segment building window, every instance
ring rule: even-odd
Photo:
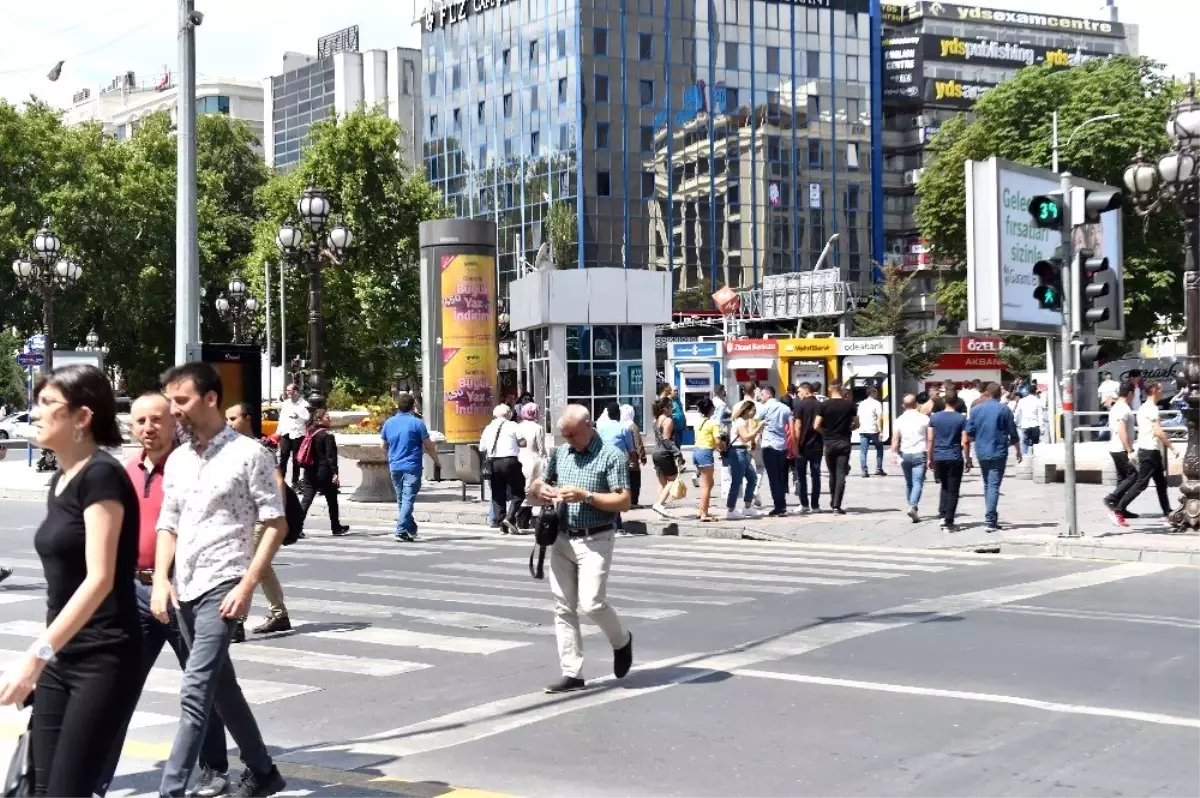
[[[767,161],[772,163],[781,161],[781,138],[778,136],[767,136]]]
[[[502,102],[503,114],[504,118],[508,119],[512,117],[512,93],[507,93],[503,95]]]
[[[455,134],[459,134],[461,131],[461,116],[460,109],[456,108],[452,110],[453,130]]]
[[[737,69],[739,64],[738,42],[727,42],[724,44],[725,50],[725,66],[729,69]]]
[[[639,59],[645,61],[652,60],[653,56],[653,36],[649,33],[639,33]]]
[[[640,127],[640,146],[641,152],[647,153],[653,151],[654,135],[654,130],[653,126],[645,125]]]
[[[487,165],[487,149],[486,145],[480,145],[478,152],[478,158],[477,167],[481,168]]]
[[[537,66],[539,58],[538,43],[537,39],[529,42],[528,49],[528,62],[530,67]]]
[[[741,249],[741,222],[731,222],[727,224],[728,240],[727,245],[728,249]]]
[[[571,141],[570,126],[567,124],[563,124],[559,126],[559,150],[569,150],[571,147]]]
[[[485,118],[486,102],[481,100],[477,105],[477,120],[479,123],[483,123]]]
[[[459,90],[461,87],[461,68],[458,64],[452,67],[452,90]]]
[[[821,140],[809,138],[808,143],[808,166],[818,168],[822,167],[823,163],[822,149]]]
[[[230,99],[228,96],[218,95],[201,98],[197,102],[197,114],[208,114],[219,113],[228,115],[230,112]]]
[[[859,158],[858,145],[854,142],[847,143],[846,164],[848,170],[853,171],[859,170]]]
[[[438,116],[434,114],[429,117],[429,134],[431,138],[437,138],[438,122]]]
[[[652,80],[639,80],[639,99],[641,106],[646,107],[653,105],[654,99],[654,84]]]
[[[530,89],[529,96],[529,109],[531,113],[539,112],[539,89],[536,87]]]
[[[740,209],[740,185],[735,184],[729,186],[727,189],[727,205],[730,211],[736,211]]]
[[[595,56],[608,56],[608,30],[605,28],[594,28],[594,39],[593,43],[594,49]]]
[[[768,46],[766,49],[766,68],[768,73],[773,74],[779,74],[780,70],[780,47]]]
[[[652,172],[643,172],[641,176],[641,194],[642,198],[646,199],[653,198],[655,191],[655,174]]]
[[[416,70],[414,62],[406,59],[403,63],[402,78],[402,95],[411,97],[415,80],[415,74]]]
[[[558,102],[563,105],[567,100],[567,78],[563,77],[558,80],[557,89]]]
[[[540,146],[540,132],[535,131],[530,134],[530,156],[535,157],[539,154]]]
[[[481,85],[485,84],[486,80],[486,72],[485,59],[481,56],[477,58],[476,68],[478,83]]]
[[[430,72],[428,78],[429,90],[428,92],[430,97],[436,96],[437,77],[436,72]]]
[[[609,149],[609,138],[610,126],[608,122],[597,122],[595,130],[597,132],[595,137],[596,141],[595,145],[597,149],[604,150]]]
[[[596,174],[597,195],[601,197],[607,197],[611,195],[610,180],[610,173],[606,170],[598,170]]]
[[[514,154],[513,137],[507,137],[504,141],[504,157],[507,159],[511,159]]]
[[[594,76],[595,90],[595,103],[609,103],[609,83],[607,75],[598,74]]]
[[[725,113],[735,112],[739,106],[738,102],[739,97],[737,88],[727,87],[725,91],[725,98],[724,109]]]
[[[860,188],[858,184],[848,184],[846,191],[845,204],[847,212],[859,210],[859,204]]]
[[[820,77],[820,51],[807,51],[806,56],[807,68],[806,77],[813,78]]]
[[[502,70],[505,75],[509,74],[510,68],[510,48],[505,48],[502,52]]]
[[[560,30],[556,32],[557,56],[559,59],[566,57],[567,53],[567,38],[565,30]]]

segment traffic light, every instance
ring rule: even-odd
[[[1118,189],[1112,189],[1092,190],[1080,187],[1074,187],[1072,195],[1072,218],[1073,224],[1095,224],[1100,222],[1101,215],[1106,212],[1118,209],[1122,206],[1122,194]]]
[[[1098,257],[1090,250],[1081,250],[1076,253],[1078,269],[1080,313],[1079,318],[1082,332],[1093,331],[1097,325],[1109,320],[1109,310],[1099,302],[1109,294],[1109,286],[1103,279],[1101,273],[1109,269],[1108,258]]]
[[[1061,230],[1063,226],[1064,206],[1062,192],[1052,192],[1051,194],[1035,196],[1027,208],[1033,219],[1035,226],[1042,228]]]
[[[1108,358],[1107,354],[1102,345],[1097,342],[1083,345],[1079,349],[1079,368],[1084,369],[1089,369],[1098,365],[1102,365]]]
[[[1064,291],[1063,276],[1063,261],[1059,258],[1055,257],[1045,260],[1038,261],[1033,268],[1033,272],[1039,281],[1033,295],[1042,309],[1061,311]]]

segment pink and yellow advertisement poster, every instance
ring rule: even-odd
[[[476,443],[491,418],[498,396],[495,260],[491,256],[460,254],[441,257],[442,349],[444,394],[443,400],[444,432],[448,443]]]

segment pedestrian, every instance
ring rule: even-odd
[[[326,408],[317,408],[311,412],[306,432],[308,448],[304,449],[304,440],[297,456],[297,462],[301,468],[303,477],[301,495],[302,510],[306,518],[315,496],[319,493],[325,498],[332,536],[341,536],[348,533],[349,526],[341,524],[339,516],[338,493],[340,482],[338,467],[338,451],[335,437],[330,430],[331,422]]]
[[[540,412],[539,406],[531,401],[520,406],[519,414],[521,419],[518,423],[518,436],[525,444],[519,447],[518,456],[526,486],[531,484],[543,474],[546,457],[545,432],[539,420]],[[531,530],[533,525],[533,505],[527,493],[517,514],[517,527],[523,531]]]
[[[882,403],[878,400],[879,390],[875,387],[869,387],[867,398],[858,404],[857,413],[861,467],[863,478],[869,477],[868,462],[868,450],[873,447],[876,452],[876,466],[875,475],[886,476],[883,467],[883,452],[882,429],[884,412]]]
[[[1027,453],[1040,442],[1041,430],[1045,422],[1043,405],[1036,385],[1031,385],[1027,394],[1018,401],[1014,415],[1016,425],[1019,430],[1021,451]]]
[[[1132,384],[1125,382],[1119,386],[1116,398],[1108,409],[1107,426],[1110,433],[1109,450],[1117,475],[1117,484],[1113,491],[1104,498],[1103,503],[1116,526],[1127,527],[1125,521],[1130,518],[1138,518],[1137,514],[1127,510],[1119,514],[1116,509],[1122,497],[1137,482],[1139,468],[1130,461],[1130,457],[1135,453],[1134,413],[1129,406],[1129,398],[1133,391]]]
[[[633,662],[632,634],[625,629],[606,596],[607,582],[612,562],[617,516],[630,508],[627,460],[613,448],[605,445],[593,429],[587,409],[580,405],[567,405],[557,426],[564,441],[550,458],[544,480],[534,483],[532,490],[541,500],[554,502],[560,517],[560,528],[551,553],[550,583],[555,597],[555,627],[562,677],[544,689],[551,694],[584,689],[582,639],[578,613],[583,612],[603,631],[614,651],[613,672],[618,680],[626,676]]]
[[[290,617],[285,603],[283,591],[273,566],[269,562],[263,570],[259,584],[266,599],[269,612],[267,619],[251,631],[256,634],[269,634],[291,631]],[[240,403],[228,409],[225,414],[226,423],[239,435],[254,439],[249,404]],[[287,493],[290,489],[283,480],[281,469],[275,468],[273,477],[286,511]],[[231,643],[240,643],[245,641],[245,623],[248,619],[248,612],[239,618]],[[267,525],[257,521],[254,525],[254,544],[256,550],[261,546],[267,531]],[[307,507],[301,504],[302,514],[306,515]],[[303,517],[297,521],[303,527]]]
[[[969,419],[973,407],[984,397],[985,388],[981,388],[981,380],[976,378],[964,383],[963,388],[959,391],[959,395],[967,408],[967,414]]]
[[[955,520],[965,462],[969,457],[969,440],[965,432],[966,421],[965,414],[958,412],[940,396],[934,402],[927,437],[927,467],[934,472],[940,485],[939,506],[938,514],[941,519],[941,530],[948,532],[957,532]]]
[[[659,398],[654,407],[656,417],[654,429],[655,445],[651,458],[660,487],[658,495],[651,508],[662,517],[669,517],[666,511],[667,504],[671,499],[671,484],[679,477],[679,470],[684,464],[683,453],[674,441],[674,421],[672,415],[672,400],[667,396]]]
[[[816,420],[822,405],[815,396],[812,383],[802,382],[798,387],[794,416],[797,427],[797,452],[793,462],[795,473],[796,490],[801,506],[801,513],[820,512],[821,464],[824,440],[816,425]]]
[[[672,405],[672,419],[674,423],[673,439],[677,447],[682,447],[684,431],[687,426],[685,410],[677,387],[671,385],[669,394]]]
[[[1123,384],[1114,380],[1111,371],[1105,371],[1101,373],[1101,379],[1097,391],[1098,399],[1101,409],[1108,410],[1117,402]]]
[[[752,502],[752,507],[756,511],[762,507],[762,502],[760,496],[763,486],[768,484],[763,458],[761,442],[761,436],[750,452],[756,476],[756,480]],[[755,405],[756,421],[758,412],[762,410],[762,403],[758,400],[759,392],[758,382],[743,383],[740,388],[743,400],[751,401]]]
[[[902,404],[904,411],[896,421],[891,446],[891,450],[900,463],[905,480],[905,492],[908,508],[907,513],[914,523],[919,521],[919,508],[927,467],[927,441],[930,418],[918,409],[918,397],[908,394],[903,397]]]
[[[822,383],[813,381],[812,386],[813,395],[819,402],[823,403],[828,400],[828,397],[822,393]]]
[[[33,795],[90,796],[104,778],[114,745],[119,749],[140,695],[142,665],[142,638],[132,574],[137,569],[140,517],[137,495],[122,465],[100,447],[122,446],[114,394],[104,373],[92,365],[68,365],[41,375],[33,389],[37,446],[56,452],[59,468],[50,479],[45,517],[34,536],[33,545],[41,560],[46,584],[46,625],[33,644],[10,665],[0,680],[0,705],[24,705],[32,693],[31,745]]]
[[[844,515],[843,505],[846,479],[850,469],[851,443],[852,430],[858,422],[853,403],[845,397],[842,386],[834,384],[829,387],[830,397],[820,405],[814,427],[823,437],[824,452],[830,485],[831,508],[835,514]]]
[[[958,393],[955,383],[951,380],[946,380],[943,385],[942,397],[946,407],[965,416],[969,410],[968,406]]]
[[[1145,387],[1145,399],[1137,413],[1137,434],[1135,445],[1138,456],[1138,474],[1136,482],[1126,490],[1117,503],[1116,514],[1124,520],[1129,505],[1144,491],[1150,481],[1154,481],[1164,519],[1169,518],[1171,511],[1167,488],[1165,451],[1170,451],[1177,459],[1180,455],[1172,446],[1161,424],[1158,402],[1161,398],[1162,389],[1159,383],[1150,380]]]
[[[714,388],[712,399],[713,409],[712,418],[719,424],[727,424],[729,420],[729,409],[726,394],[726,387],[722,384],[717,384]]]
[[[631,508],[636,509],[640,508],[641,468],[647,461],[647,456],[644,439],[635,419],[635,409],[631,404],[620,405],[621,421],[627,428],[634,444],[634,451],[630,453],[630,476]]]
[[[1022,439],[1011,411],[1000,401],[1001,389],[999,383],[989,383],[984,394],[985,400],[974,407],[967,420],[965,433],[974,446],[984,484],[985,510],[985,532],[999,532],[998,507],[1000,488],[1006,471],[1008,446],[1013,447],[1017,464],[1022,462]],[[1030,395],[1036,396],[1036,386]]]
[[[159,392],[149,392],[135,400],[130,409],[131,435],[142,449],[127,461],[125,470],[137,493],[140,520],[137,564],[133,579],[143,643],[141,654],[139,694],[164,645],[169,644],[182,670],[187,666],[188,646],[180,633],[176,609],[168,604],[168,620],[165,624],[155,618],[150,609],[157,536],[156,528],[163,501],[163,481],[167,459],[177,446],[176,424],[171,415],[169,401]],[[214,712],[208,718],[199,753],[200,776],[192,791],[194,795],[206,798],[223,794],[229,788],[229,766],[224,726],[218,713]],[[104,795],[116,771],[121,751],[118,743],[112,750],[107,769],[96,789],[97,794]],[[119,743],[125,741],[124,729],[116,738]]]
[[[294,485],[299,479],[299,469],[296,463],[296,455],[306,431],[306,426],[310,416],[309,403],[300,396],[298,386],[293,383],[285,388],[285,398],[280,402],[277,432],[279,439],[279,465],[284,479],[286,482],[289,462],[292,467],[292,481]]]
[[[519,456],[523,441],[518,434],[518,425],[511,420],[512,411],[507,405],[499,404],[493,409],[493,420],[483,429],[478,446],[485,459],[491,462],[491,473],[489,479],[492,513],[496,521],[491,526],[500,528],[503,534],[518,534],[516,516],[525,498],[525,483]]]
[[[397,518],[394,537],[397,541],[412,542],[418,539],[418,526],[414,518],[414,503],[420,489],[423,471],[423,453],[428,454],[435,464],[439,456],[424,421],[414,413],[415,400],[412,394],[401,394],[397,400],[397,410],[381,427],[382,448],[387,452],[389,466],[397,501]]]
[[[698,400],[696,408],[700,415],[701,419],[696,428],[696,441],[693,453],[693,462],[699,472],[700,480],[700,490],[698,514],[699,520],[706,523],[720,520],[709,512],[711,497],[714,485],[714,472],[720,445],[718,434],[719,424],[714,418],[715,410],[712,400],[705,396]]]
[[[749,399],[743,399],[732,410],[729,451],[727,458],[730,464],[730,480],[726,503],[728,519],[738,519],[753,512],[752,502],[757,482],[757,478],[751,453],[758,441],[763,426],[756,419],[756,410],[754,402]],[[738,501],[741,497],[743,480],[745,482],[744,501],[744,512],[738,509]]]
[[[765,386],[760,390],[764,400],[756,418],[763,423],[760,441],[762,449],[763,461],[773,501],[773,508],[767,515],[777,517],[785,516],[787,512],[786,500],[788,467],[787,450],[788,429],[793,423],[792,411],[776,398],[774,388],[770,386]]]

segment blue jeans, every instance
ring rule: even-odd
[[[997,510],[1000,493],[1000,486],[1006,469],[1006,457],[1000,458],[978,459],[985,488],[985,523],[990,526],[996,525],[998,521],[998,514]]]
[[[730,472],[730,485],[726,505],[728,510],[734,510],[737,506],[737,501],[742,492],[741,487],[745,479],[744,501],[751,502],[757,486],[757,476],[752,458],[748,449],[744,447],[731,447],[727,456]]]
[[[910,507],[914,508],[918,507],[921,498],[927,467],[927,457],[925,453],[903,454],[901,460],[902,470],[905,478],[907,502]]]
[[[392,471],[391,474],[398,504],[398,514],[396,524],[395,534],[399,535],[403,533],[414,535],[418,534],[418,527],[413,516],[415,499],[420,489],[421,481],[421,472],[397,471]]]
[[[862,473],[868,474],[868,449],[873,446],[876,451],[876,471],[880,473],[883,469],[883,444],[879,433],[859,433],[859,442],[861,465]]]
[[[793,466],[795,470],[796,490],[801,506],[806,508],[810,507],[810,495],[812,509],[818,509],[820,504],[822,451],[818,449],[811,452],[801,452],[793,461]]]
[[[1034,427],[1021,429],[1022,445],[1022,453],[1026,454],[1030,451],[1032,447],[1040,442],[1040,428]]]

